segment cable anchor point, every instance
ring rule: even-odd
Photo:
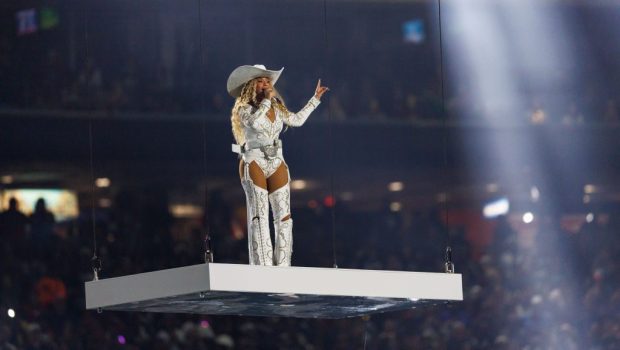
[[[451,247],[447,247],[446,249],[445,258],[445,273],[454,273],[455,271],[454,264],[452,261],[452,251]]]
[[[213,263],[214,259],[213,250],[212,252],[211,245],[211,238],[209,233],[208,231],[206,235],[204,240],[205,248],[204,259],[205,263]]]
[[[102,262],[100,258],[96,255],[94,255],[91,260],[91,264],[93,272],[93,280],[98,282],[99,278],[99,273],[102,269]]]

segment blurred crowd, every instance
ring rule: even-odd
[[[416,58],[418,64],[401,71],[403,57],[395,62],[395,57],[406,56],[401,48],[388,53],[380,53],[364,59],[357,57],[356,51],[351,51],[351,57],[341,53],[341,61],[359,60],[358,69],[346,69],[347,64],[335,62],[334,72],[322,82],[330,87],[328,106],[317,111],[319,118],[329,117],[336,120],[403,121],[441,121],[444,115],[451,121],[459,123],[486,123],[494,121],[522,123],[564,125],[597,124],[620,124],[618,105],[620,93],[603,81],[585,81],[581,90],[553,97],[534,91],[520,91],[521,106],[496,109],[477,103],[473,94],[476,89],[460,77],[445,85],[446,109],[443,113],[441,81],[438,67],[433,64],[432,50],[424,49],[416,54],[426,58]],[[0,107],[40,110],[100,111],[107,114],[126,112],[173,114],[204,114],[217,119],[227,119],[233,102],[224,89],[226,74],[235,67],[211,65],[202,69],[196,66],[154,67],[143,65],[137,57],[126,57],[120,65],[105,64],[92,57],[82,60],[71,69],[67,53],[57,48],[46,49],[39,57],[31,57],[26,71],[17,68],[24,63],[21,58],[12,54],[11,41],[0,39],[0,79],[4,82],[0,87]],[[312,65],[307,70],[295,72],[296,76],[283,79],[278,87],[292,110],[300,109],[310,97],[320,70]],[[373,69],[359,69],[370,65]]]
[[[223,88],[217,90],[213,85],[214,80],[223,84],[222,72],[214,72],[212,82],[199,81],[195,71],[191,75],[161,67],[154,71],[143,69],[136,58],[129,58],[119,67],[104,67],[92,57],[73,72],[67,64],[67,59],[56,49],[49,49],[37,69],[20,76],[7,50],[0,50],[0,79],[12,82],[3,86],[0,92],[0,106],[7,108],[18,108],[46,110],[102,111],[111,114],[122,112],[161,113],[205,113],[214,118],[227,118],[233,102]],[[328,99],[330,117],[335,120],[410,121],[442,121],[442,115],[455,122],[486,122],[498,119],[497,112],[476,103],[472,93],[473,88],[462,84],[447,87],[445,115],[442,111],[440,76],[427,68],[416,73],[416,80],[425,84],[412,83],[391,64],[389,57],[384,57],[385,63],[379,63],[380,69],[364,73],[339,71],[334,79],[323,81],[332,87]],[[522,110],[511,110],[513,123],[554,124],[570,126],[584,124],[620,124],[620,112],[618,108],[618,94],[605,92],[598,94],[578,93],[558,99],[531,92],[523,94]],[[298,82],[281,84],[281,90],[287,102],[294,111],[304,105],[311,94],[317,73],[308,69],[308,74]],[[584,91],[594,91],[603,87],[593,82],[587,82]],[[328,109],[324,108],[317,112],[326,119]]]
[[[42,202],[31,217],[20,214],[19,202],[15,201],[0,216],[2,244],[0,255],[0,349],[356,349],[616,349],[620,347],[620,266],[615,260],[620,254],[620,222],[616,214],[599,221],[598,214],[570,233],[562,227],[558,216],[540,215],[535,234],[529,238],[505,217],[494,219],[493,240],[481,250],[473,248],[462,227],[452,227],[450,231],[457,272],[463,274],[464,301],[450,305],[428,306],[410,310],[343,320],[326,320],[283,318],[85,311],[83,282],[92,280],[93,229],[103,263],[102,278],[202,263],[204,219],[176,219],[169,214],[166,195],[146,191],[120,193],[110,208],[96,210],[93,228],[90,210],[84,207],[78,219],[55,223]],[[370,212],[355,212],[340,202],[336,208],[336,248],[339,268],[351,268],[441,272],[447,232],[437,211],[394,212],[387,208]],[[314,208],[295,208],[293,212],[296,221],[294,265],[332,267],[330,208],[319,206]],[[243,208],[233,206],[214,194],[207,215],[217,262],[248,263]]]

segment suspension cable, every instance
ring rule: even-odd
[[[91,259],[91,263],[93,272],[93,276],[94,280],[99,280],[99,273],[102,269],[102,262],[98,254],[98,250],[96,230],[96,211],[95,206],[96,202],[95,199],[96,195],[95,184],[94,167],[93,134],[93,123],[92,118],[89,122],[89,152],[90,174],[91,204],[91,216],[93,240],[93,255]]]
[[[336,240],[336,207],[337,201],[335,196],[334,183],[334,156],[333,125],[329,102],[327,105],[328,128],[329,150],[330,176],[330,197],[332,201],[331,214],[332,251],[333,263],[334,268],[338,267],[337,261]],[[323,70],[323,74],[327,74],[327,69],[325,69],[329,53],[329,49],[327,17],[327,1],[323,0],[323,16],[324,38],[324,49]]]
[[[211,243],[209,212],[209,196],[208,179],[207,146],[207,122],[203,115],[202,126],[202,135],[203,147],[202,151],[203,159],[203,172],[205,188],[204,197],[204,225],[205,232],[204,241],[204,263],[212,263],[214,258]],[[203,77],[202,81],[206,81],[206,77],[204,57],[203,42],[202,8],[202,1],[198,0],[199,39],[199,49],[201,69]],[[201,99],[201,111],[204,113],[206,109],[205,94],[204,88],[202,88]]]
[[[93,242],[93,255],[91,259],[91,267],[93,271],[93,280],[99,280],[99,273],[102,269],[102,261],[98,254],[98,249],[96,229],[96,211],[95,202],[96,192],[95,186],[94,163],[93,126],[93,118],[91,115],[89,122],[89,157],[90,179],[91,205],[91,215]],[[90,59],[89,44],[88,19],[88,13],[86,7],[84,9],[84,29],[85,51],[84,67],[86,67]]]
[[[443,173],[444,191],[443,202],[445,221],[446,243],[446,247],[444,259],[444,269],[446,273],[454,273],[454,264],[452,260],[452,250],[451,246],[452,240],[450,229],[450,220],[448,198],[449,177],[448,172],[448,167],[449,163],[448,158],[448,117],[446,112],[445,95],[444,61],[443,52],[442,18],[441,5],[441,0],[438,0],[438,17],[439,39],[440,69],[441,103],[441,115],[443,119]]]

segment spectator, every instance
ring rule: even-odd
[[[547,123],[547,115],[539,99],[534,98],[531,104],[529,114],[529,119],[530,123],[534,125],[539,125]]]
[[[578,109],[576,103],[572,102],[571,102],[569,106],[567,111],[562,118],[562,119],[561,123],[566,126],[570,126],[584,123],[584,119],[583,115]]]
[[[419,119],[418,108],[418,100],[417,96],[412,93],[408,94],[405,100],[405,113],[404,117],[408,120],[415,120]]]
[[[52,242],[54,231],[55,219],[53,213],[48,210],[47,208],[45,199],[39,198],[36,202],[34,212],[30,217],[31,237],[35,251],[42,259],[52,253],[48,251]]]
[[[90,109],[101,108],[100,104],[103,93],[103,80],[101,70],[96,64],[93,59],[89,59],[84,66],[78,75],[76,88],[82,108]]]
[[[26,234],[28,219],[19,209],[19,204],[16,198],[12,197],[9,201],[9,208],[0,214],[0,233],[7,239],[12,240],[16,239],[21,240],[25,239]]]
[[[382,110],[380,104],[379,100],[375,97],[373,97],[368,100],[367,117],[372,120],[385,120],[386,116]]]

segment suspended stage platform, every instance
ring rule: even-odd
[[[308,318],[344,318],[453,302],[463,300],[461,275],[454,273],[439,273],[299,267],[276,267],[213,263],[196,265],[85,282],[86,308],[103,310],[256,316],[274,316]]]

